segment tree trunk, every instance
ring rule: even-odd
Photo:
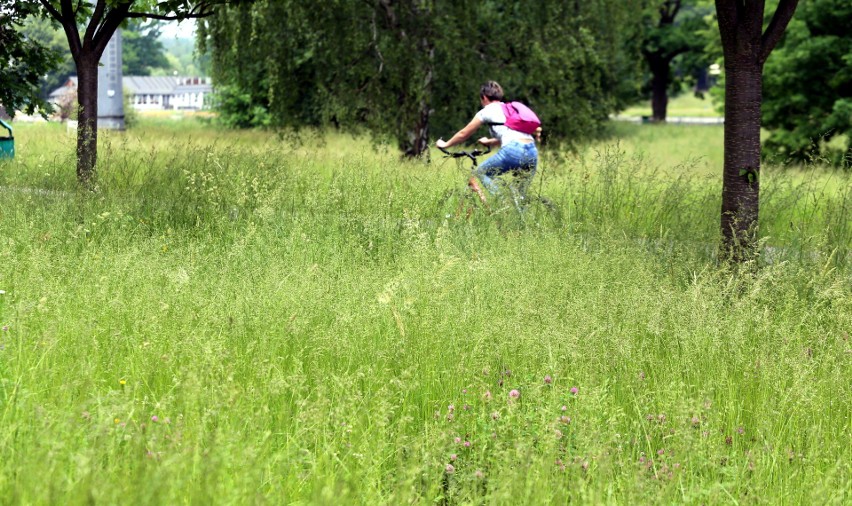
[[[432,8],[429,3],[422,0],[414,0],[406,10],[411,17],[411,26],[407,35],[404,29],[400,30],[401,39],[418,37],[413,48],[412,75],[407,86],[403,91],[407,101],[416,102],[416,110],[411,110],[406,116],[405,121],[409,122],[410,127],[401,146],[405,156],[410,158],[419,157],[429,154],[429,125],[432,112],[431,103],[435,51],[431,26]]]
[[[431,106],[431,95],[433,76],[434,46],[425,36],[420,42],[420,49],[423,54],[422,83],[422,88],[419,92],[418,108],[412,130],[409,134],[408,144],[405,148],[405,157],[418,157],[429,153],[429,124],[432,111]]]
[[[760,134],[762,91],[762,72],[765,61],[782,36],[797,7],[798,0],[778,0],[778,5],[765,31],[763,33],[765,0],[716,0],[716,9],[724,56],[726,77],[725,103],[724,159],[721,222],[722,244],[721,252],[723,259],[738,262],[753,258],[755,253],[759,210]]]
[[[409,139],[404,153],[406,157],[412,158],[419,157],[428,152],[429,142],[429,121],[431,114],[428,103],[422,103],[419,111],[419,115],[413,128],[409,133]]]
[[[756,243],[759,210],[760,138],[760,113],[762,97],[762,63],[751,54],[741,54],[726,58],[724,157],[721,224],[723,255],[731,260],[742,261],[753,256]]]
[[[655,122],[665,122],[667,117],[668,92],[670,69],[670,61],[656,55],[652,55],[649,59],[652,76],[651,84],[652,92],[652,98],[651,102],[652,108],[652,120]]]
[[[87,55],[81,58],[77,66],[78,76],[78,88],[77,92],[78,102],[77,160],[77,180],[85,186],[91,186],[95,173],[95,167],[97,159],[97,146],[98,128],[97,124],[98,114],[98,58]]]

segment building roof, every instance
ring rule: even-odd
[[[208,92],[212,89],[211,85],[207,84],[196,84],[194,85],[182,85],[175,87],[174,94],[184,93],[191,93]]]
[[[72,76],[61,86],[52,91],[48,97],[53,98],[64,95],[68,93],[69,89],[77,89],[77,76]]]
[[[144,76],[124,76],[122,80],[122,86],[134,95],[146,94],[151,95],[169,95],[174,94],[178,91],[183,92],[209,92],[213,88],[209,83],[204,84],[207,78]],[[53,98],[66,94],[71,89],[76,89],[78,81],[76,76],[72,76],[65,84],[49,94]],[[184,84],[194,81],[198,84]]]
[[[138,76],[125,76],[122,81],[123,87],[127,89],[134,94],[145,94],[160,95],[171,94],[177,85],[177,80],[172,77]]]

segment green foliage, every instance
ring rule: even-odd
[[[614,0],[566,3],[551,0],[523,6],[514,2],[387,0],[375,2],[320,2],[293,0],[232,6],[199,23],[200,44],[212,55],[212,74],[218,84],[240,90],[254,105],[269,112],[273,126],[333,125],[353,128],[367,127],[379,137],[392,138],[407,152],[425,130],[447,137],[469,121],[478,107],[478,87],[485,79],[501,81],[510,98],[526,100],[540,115],[553,139],[571,141],[599,134],[608,114],[619,105],[618,89],[631,67],[624,52],[629,31],[620,29],[631,24],[630,14]]]
[[[798,162],[823,158],[836,166],[852,167],[852,144],[849,139],[852,132],[852,33],[848,30],[852,22],[852,4],[842,0],[813,0],[802,4],[788,28],[786,36],[767,62],[764,83],[763,124],[771,132],[764,145],[764,154]]]
[[[160,41],[163,45],[169,65],[167,70],[160,69],[152,71],[152,75],[167,75],[175,71],[180,75],[187,76],[205,76],[209,75],[209,55],[199,55],[195,53],[195,41],[191,38],[179,38],[161,37]]]
[[[655,120],[664,121],[667,115],[667,104],[670,96],[676,96],[689,86],[695,89],[697,96],[703,99],[703,88],[698,90],[700,76],[706,76],[707,68],[711,61],[711,54],[706,51],[709,41],[718,37],[718,32],[707,30],[715,10],[711,2],[704,0],[641,0],[634,8],[640,21],[637,36],[640,54],[645,64],[643,79],[634,86],[634,94],[627,99],[633,102],[640,98],[651,99],[652,115]]]
[[[59,64],[59,55],[49,47],[23,29],[27,18],[36,14],[35,7],[27,2],[0,0],[0,55],[2,70],[0,74],[0,103],[10,116],[14,116],[17,111],[21,110],[28,114],[32,114],[36,111],[45,114],[51,111],[51,106],[44,99],[40,89],[40,78]]]
[[[132,20],[122,30],[122,62],[124,75],[146,76],[151,75],[157,69],[167,69],[171,66],[164,52],[164,47],[160,40],[160,22],[155,20],[149,22]]]
[[[52,91],[66,83],[69,77],[76,75],[76,67],[70,52],[67,39],[63,31],[54,27],[49,20],[39,17],[30,17],[24,26],[23,31],[28,37],[51,49],[58,57],[57,65],[43,75],[40,85],[40,94],[41,98],[47,98]]]
[[[271,116],[267,109],[252,102],[250,94],[239,91],[236,87],[226,86],[219,86],[212,105],[220,114],[222,123],[231,128],[241,128],[264,127],[269,126],[271,122]]]
[[[695,42],[702,42],[696,39],[695,33],[703,27],[703,17],[706,6],[698,7],[699,1],[682,0],[677,2],[662,0],[647,0],[642,11],[643,43],[642,51],[648,53],[659,53],[663,55],[672,56],[697,47]],[[678,3],[677,10],[666,11],[664,5]]]
[[[124,120],[125,128],[130,129],[135,128],[139,122],[139,113],[133,105],[130,100],[131,95],[127,89],[123,89],[123,95],[122,95],[124,115]]]

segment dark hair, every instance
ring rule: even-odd
[[[488,81],[482,85],[480,89],[480,96],[485,97],[492,101],[502,101],[504,97],[504,93],[502,88],[498,82],[494,81]]]

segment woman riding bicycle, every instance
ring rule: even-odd
[[[492,195],[499,193],[499,188],[493,178],[508,173],[515,176],[515,186],[510,185],[516,205],[521,206],[537,167],[538,155],[535,143],[536,138],[540,138],[541,128],[536,129],[535,137],[530,134],[514,130],[504,125],[506,117],[501,105],[504,95],[502,87],[496,81],[488,81],[480,87],[480,99],[482,108],[469,123],[448,141],[438,140],[436,146],[442,149],[458,144],[466,140],[483,125],[489,125],[491,136],[478,139],[479,143],[486,146],[501,146],[497,153],[478,166],[469,180],[468,185],[485,204],[486,198],[476,181],[477,177]]]

